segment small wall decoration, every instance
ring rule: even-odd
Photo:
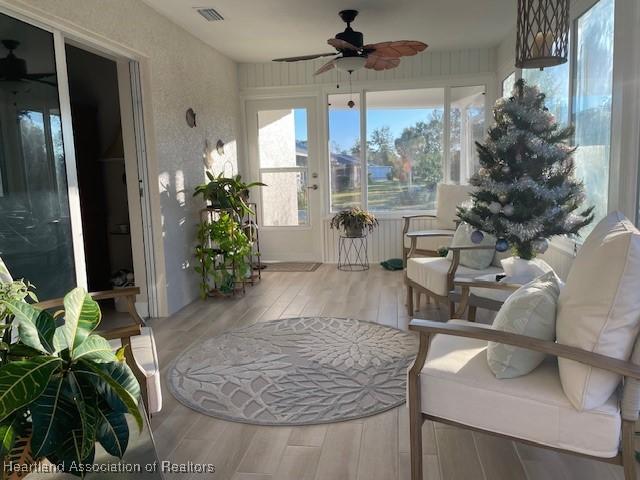
[[[220,155],[224,155],[224,142],[220,139],[219,139],[216,144],[216,149],[218,154]]]
[[[196,121],[196,115],[195,111],[191,108],[189,108],[186,112],[186,121],[188,126],[192,128],[196,127],[197,126]]]

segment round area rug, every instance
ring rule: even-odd
[[[304,425],[335,422],[358,418],[379,413],[404,403],[407,369],[412,363],[418,348],[418,340],[409,333],[383,325],[351,319],[311,317],[269,321],[230,331],[195,344],[179,356],[169,370],[168,383],[172,394],[183,404],[202,413],[226,420],[265,425]]]

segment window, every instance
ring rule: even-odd
[[[466,184],[471,176],[475,173],[478,166],[478,156],[475,142],[482,141],[485,135],[485,100],[484,87],[473,86],[451,88],[449,144],[450,154],[448,165],[448,182],[456,184]]]
[[[362,189],[362,168],[360,152],[361,147],[360,140],[360,95],[337,94],[329,96],[328,104],[329,130],[329,144],[331,207],[331,211],[337,211],[348,208],[361,205]],[[351,99],[355,105],[351,108],[347,105]]]
[[[535,69],[524,69],[522,72],[522,77],[529,85],[537,85],[541,92],[546,95],[545,104],[549,111],[553,113],[559,123],[564,126],[568,125],[569,117],[569,63],[567,62],[561,65],[547,68],[543,70]]]
[[[367,209],[374,211],[412,210],[434,209],[436,185],[443,179],[444,96],[444,88],[395,91],[367,92],[366,97],[367,112],[366,117]]]
[[[610,151],[611,141],[611,117],[614,37],[614,0],[601,0],[576,21],[576,51],[574,83],[575,98],[574,99],[573,120],[575,124],[575,142],[578,147],[575,155],[577,176],[582,179],[585,185],[587,204],[595,206],[596,222],[607,214]]]
[[[307,182],[308,174],[308,148],[307,109],[268,110],[258,111],[258,143],[261,181],[271,187],[262,189],[262,221],[264,226],[303,226],[309,223],[309,210]]]
[[[513,72],[505,78],[502,83],[502,97],[508,97],[510,96],[516,81],[516,76],[515,72]]]
[[[477,156],[475,143],[485,136],[485,86],[471,86],[370,92],[355,95],[345,94],[328,95],[328,105],[330,170],[330,207],[332,212],[353,206],[360,206],[376,212],[403,212],[415,210],[435,210],[436,187],[439,182],[466,183],[477,167]],[[445,92],[450,100],[449,121],[445,123]],[[361,100],[366,100],[366,111],[362,112],[360,106]],[[355,103],[351,109],[347,104],[351,99]],[[363,130],[366,136],[364,141],[360,138]]]

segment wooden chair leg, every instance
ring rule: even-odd
[[[420,346],[414,362],[408,373],[408,396],[407,400],[409,409],[410,437],[411,480],[423,480],[422,434],[423,417],[421,410],[421,401],[420,382],[419,375],[424,365],[427,355],[429,344],[430,336],[420,332]]]
[[[634,438],[635,422],[628,420],[623,420],[622,429],[622,460],[624,472],[624,480],[636,480],[636,466],[635,453]]]
[[[451,319],[455,318],[455,311],[456,313],[455,303],[453,302],[449,302],[449,319]]]
[[[420,311],[421,305],[421,292],[416,292],[415,297],[416,298],[415,305],[415,310],[416,312]]]
[[[476,321],[477,307],[475,306],[471,306],[471,304],[468,308],[468,321],[470,322],[474,322]]]
[[[414,288],[409,285],[407,285],[407,308],[408,316],[412,319],[414,314],[413,297],[413,289]]]

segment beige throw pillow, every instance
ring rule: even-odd
[[[623,360],[629,359],[640,328],[640,232],[620,212],[613,212],[601,221],[587,238],[575,259],[559,299],[556,328],[557,342]],[[599,407],[606,402],[616,389],[621,379],[618,375],[566,359],[559,359],[560,378],[565,394],[577,410],[587,410]]]
[[[560,288],[560,282],[555,273],[551,271],[524,285],[510,295],[499,311],[493,323],[492,329],[551,341],[555,339],[555,329],[556,309]],[[500,379],[513,378],[525,375],[534,370],[545,359],[545,354],[526,349],[494,342],[489,342],[487,350],[487,358],[489,366],[496,377]]]
[[[460,264],[469,268],[479,270],[483,270],[491,265],[495,252],[495,248],[487,248],[489,249],[467,250],[460,251]],[[476,229],[466,223],[462,222],[455,231],[453,238],[451,242],[451,246],[468,246],[481,245],[495,247],[496,238],[490,234],[484,233],[484,239],[478,244],[474,244],[471,240],[471,235]],[[447,255],[447,259],[452,260],[454,255],[450,251]]]

